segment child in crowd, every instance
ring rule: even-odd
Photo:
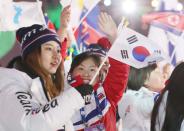
[[[101,73],[107,73],[103,71],[105,70],[101,70],[99,74],[96,78],[92,85],[94,91],[91,97],[86,99],[85,105],[86,106],[82,108],[73,116],[72,120],[76,131],[77,130],[98,130],[115,131],[116,129],[116,107],[117,103],[121,98],[127,83],[128,76],[129,70],[129,66],[113,59],[109,58],[110,67],[109,68],[108,73],[103,81],[100,79]],[[88,87],[88,85],[100,65],[102,59],[98,56],[100,55],[95,54],[92,52],[87,51],[85,52],[80,54],[76,56],[72,62],[71,67],[69,73],[69,83],[74,87],[83,83],[87,84]]]
[[[122,124],[122,131],[148,131],[150,130],[150,126],[151,114],[153,107],[154,103],[159,95],[159,92],[163,89],[165,85],[164,77],[161,70],[157,64],[153,64],[148,66],[141,69],[138,69],[131,67],[130,73],[129,75],[128,88],[121,100],[118,104],[118,111],[121,118]]]

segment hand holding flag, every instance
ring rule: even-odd
[[[110,15],[105,12],[101,12],[99,16],[98,17],[98,25],[101,31],[106,34],[111,42],[112,43],[113,43],[117,36],[117,26],[115,22]]]

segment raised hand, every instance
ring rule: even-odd
[[[70,21],[71,11],[71,6],[69,5],[65,7],[62,12],[60,18],[60,27],[58,31],[57,32],[59,36],[61,41],[65,40],[64,39],[67,35],[67,29]]]
[[[71,11],[71,6],[69,5],[65,7],[62,12],[60,18],[61,23],[60,23],[62,28],[67,28],[70,21]]]
[[[111,43],[113,43],[117,36],[117,26],[115,22],[110,15],[105,12],[101,12],[99,16],[98,17],[98,25],[102,32],[104,32],[110,39]]]

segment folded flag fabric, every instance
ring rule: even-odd
[[[144,15],[142,21],[146,24],[150,24],[149,32],[148,37],[159,44],[168,56],[168,58],[171,59],[167,62],[169,62],[174,66],[176,66],[176,64],[184,59],[184,55],[183,51],[184,47],[182,43],[184,42],[184,12],[170,11],[166,11],[162,12],[157,12],[149,14]]]
[[[157,27],[161,28],[165,30],[176,34],[176,35],[180,35],[184,29],[184,13],[168,11],[166,12],[156,12],[149,14],[144,15],[142,18],[143,23],[148,24],[150,24]]]

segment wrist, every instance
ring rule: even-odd
[[[112,45],[113,43],[117,37],[117,32],[115,32],[109,35],[108,36],[111,43]]]
[[[61,26],[57,32],[57,34],[58,34],[61,41],[61,42],[65,40],[63,39],[66,38],[67,34],[67,28],[63,28]]]

